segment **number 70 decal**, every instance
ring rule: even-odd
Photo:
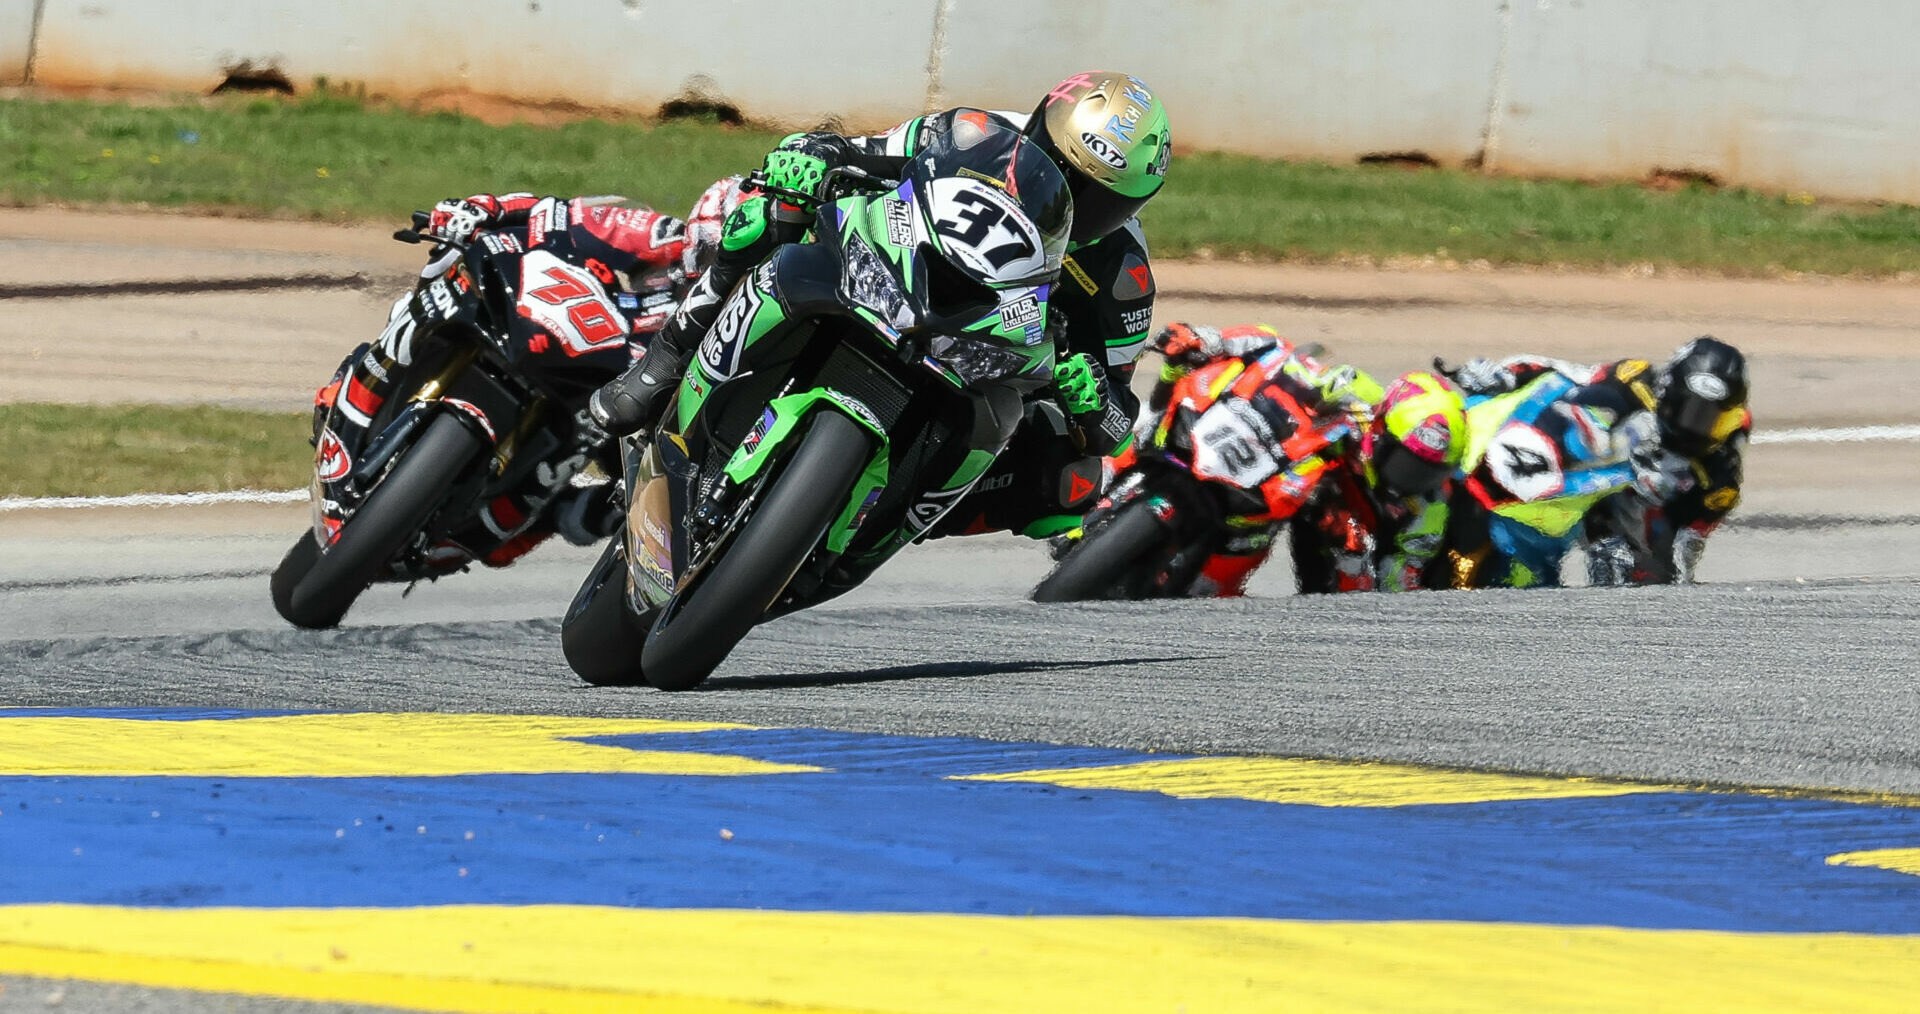
[[[531,251],[523,258],[522,293],[517,309],[520,314],[536,322],[556,338],[567,355],[577,356],[624,344],[628,324],[607,298],[599,282],[583,269],[567,263],[547,251]]]

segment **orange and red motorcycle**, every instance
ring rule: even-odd
[[[1139,599],[1240,594],[1248,575],[1267,557],[1277,529],[1306,501],[1329,465],[1322,453],[1351,432],[1349,416],[1329,404],[1315,366],[1284,341],[1262,354],[1213,362],[1182,377],[1145,442],[1118,457],[1115,482],[1068,540],[1069,548],[1034,592],[1036,602],[1058,602],[1094,599]]]

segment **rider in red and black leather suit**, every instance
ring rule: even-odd
[[[464,244],[481,232],[525,228],[527,249],[540,249],[563,235],[565,259],[588,268],[612,291],[634,291],[636,277],[658,269],[686,270],[687,245],[684,222],[644,206],[618,206],[610,199],[539,197],[524,192],[502,195],[481,194],[443,200],[432,211],[426,231],[436,239]],[[610,533],[619,518],[604,485],[558,489],[528,489],[498,496],[481,512],[480,521],[500,546],[480,562],[497,567],[511,563],[557,531],[574,544],[588,545]],[[333,380],[316,395],[316,411],[338,407],[337,428],[369,426],[391,392],[391,384],[364,345],[349,356]],[[628,306],[631,336],[646,335],[664,324],[670,305],[640,314]],[[522,244],[514,233],[483,236],[483,241]],[[395,303],[393,314],[404,314],[411,292]],[[635,359],[644,351],[643,341],[630,342]],[[446,547],[450,557],[461,554],[453,547]]]

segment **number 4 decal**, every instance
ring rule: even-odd
[[[532,251],[523,260],[523,293],[518,308],[520,313],[539,324],[557,338],[562,349],[568,356],[577,356],[624,344],[628,324],[607,299],[598,282],[582,270],[545,251]]]
[[[1564,490],[1565,480],[1558,452],[1551,438],[1532,426],[1514,421],[1501,430],[1487,449],[1485,460],[1494,478],[1519,502],[1534,502],[1558,495]]]

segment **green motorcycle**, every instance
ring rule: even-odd
[[[756,624],[849,591],[898,550],[922,537],[983,475],[1020,423],[1026,399],[1051,385],[1056,348],[1047,326],[1048,298],[1061,266],[1073,208],[1067,184],[1044,153],[1013,131],[983,117],[961,118],[913,157],[902,180],[878,180],[850,168],[828,172],[806,241],[781,247],[734,289],[699,348],[657,434],[623,443],[627,523],[581,586],[564,619],[562,642],[569,665],[590,684],[686,689],[699,684]],[[771,198],[811,205],[814,195],[765,187]]]

